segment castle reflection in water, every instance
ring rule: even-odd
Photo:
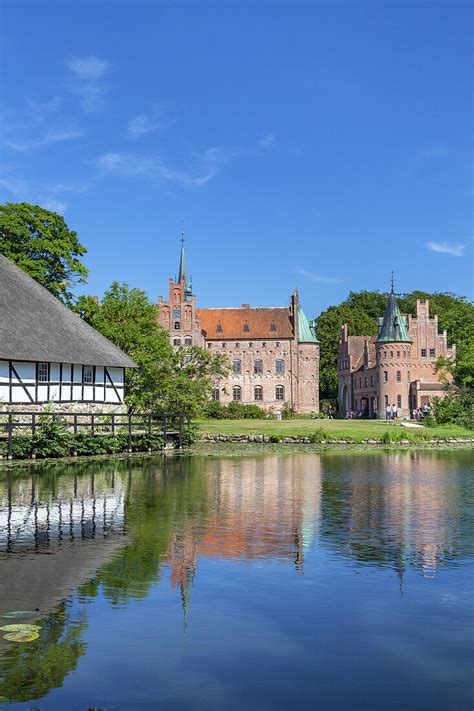
[[[458,556],[463,522],[459,512],[459,484],[453,476],[449,458],[414,452],[390,453],[389,466],[380,467],[381,455],[365,456],[295,454],[220,458],[203,457],[78,464],[45,471],[32,469],[28,476],[18,476],[18,470],[0,480],[0,562],[14,553],[52,552],[66,546],[70,552],[89,540],[85,557],[90,557],[90,565],[82,561],[83,573],[92,574],[98,547],[107,551],[105,558],[116,558],[122,548],[135,547],[137,556],[150,555],[153,561],[143,578],[156,579],[158,567],[169,567],[172,584],[188,589],[202,558],[237,560],[271,559],[291,562],[302,573],[306,553],[328,545],[356,564],[389,566],[401,574],[408,564],[421,570],[425,576],[433,575],[437,567]],[[160,528],[159,541],[153,542],[154,529]],[[105,547],[113,539],[118,545]]]

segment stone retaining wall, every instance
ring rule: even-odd
[[[264,443],[287,444],[344,444],[351,445],[357,443],[352,440],[338,439],[330,439],[314,442],[309,437],[301,436],[286,436],[279,439],[275,439],[268,435],[256,434],[215,434],[207,433],[200,438],[200,442],[209,443]],[[467,444],[469,443],[474,444],[474,438],[448,438],[442,439],[435,438],[428,440],[422,440],[416,441],[405,439],[393,441],[386,444],[444,444],[449,443],[454,444],[458,443]],[[381,439],[369,438],[361,440],[359,443],[377,445],[382,443]]]

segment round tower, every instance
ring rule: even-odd
[[[385,419],[387,405],[391,407],[396,406],[399,418],[406,418],[410,416],[409,399],[409,390],[410,384],[409,375],[411,342],[406,321],[400,311],[394,292],[393,278],[391,290],[384,316],[379,323],[379,331],[376,343],[377,393],[377,419]]]

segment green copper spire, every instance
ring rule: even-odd
[[[319,343],[316,334],[315,330],[314,321],[308,320],[301,306],[298,303],[298,342],[303,343]]]
[[[392,271],[391,290],[383,320],[378,333],[377,342],[411,342],[406,322],[400,311],[394,292],[394,280]]]
[[[179,283],[183,278],[185,283],[185,288],[184,292],[186,301],[191,300],[192,296],[192,285],[191,281],[187,276],[186,261],[184,245],[184,232],[182,229],[181,236],[181,249],[179,270],[178,281]]]

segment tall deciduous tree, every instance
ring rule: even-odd
[[[227,372],[228,365],[226,359],[218,355],[212,355],[197,347],[179,349],[175,352],[170,344],[169,335],[157,322],[158,306],[150,301],[144,291],[114,282],[98,305],[89,297],[80,297],[74,309],[95,328],[134,359],[139,367],[135,370],[129,369],[126,375],[127,401],[131,409],[139,409],[158,412],[180,412],[195,416],[200,414],[208,400],[214,383]]]
[[[71,304],[73,299],[71,288],[75,283],[86,283],[88,274],[88,270],[80,260],[87,250],[79,241],[76,233],[68,228],[62,216],[39,206],[22,203],[7,203],[0,206],[0,253],[8,258],[65,303]]]

